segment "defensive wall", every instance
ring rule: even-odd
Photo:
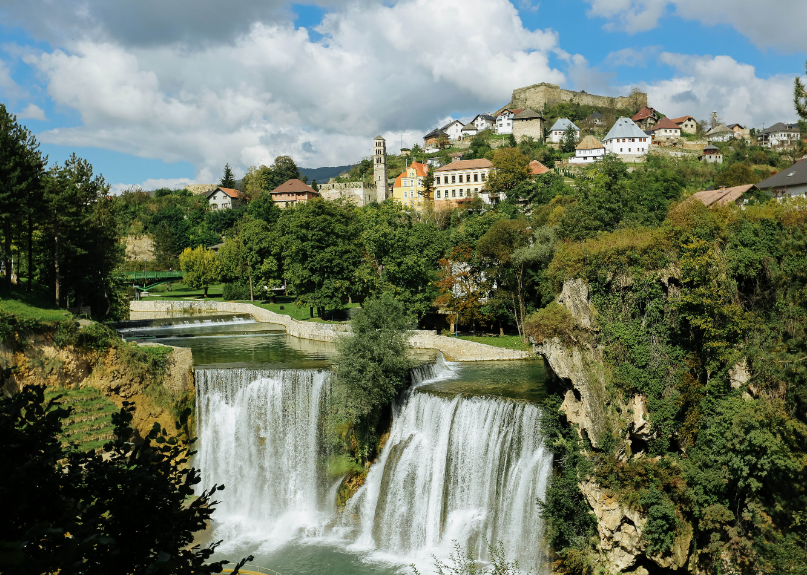
[[[334,342],[341,334],[350,333],[350,326],[343,324],[326,324],[301,321],[246,303],[203,301],[141,301],[130,301],[130,311],[163,314],[169,312],[184,312],[189,313],[202,312],[237,313],[250,314],[256,321],[283,325],[288,334],[299,338],[317,341]],[[440,335],[433,331],[423,330],[412,330],[408,345],[415,348],[439,350],[449,361],[480,361],[525,359],[531,356],[527,352],[512,350]]]
[[[541,83],[525,87],[514,89],[509,103],[498,110],[496,114],[500,113],[503,109],[529,108],[540,113],[543,109],[545,104],[551,106],[563,102],[572,102],[604,108],[627,108],[637,110],[648,104],[647,93],[636,92],[628,96],[611,97],[589,94],[583,91],[578,92],[562,89],[557,85],[548,83]]]
[[[376,191],[375,187],[366,186],[363,182],[346,182],[344,183],[335,183],[321,184],[318,186],[320,195],[323,199],[330,200],[335,200],[345,198],[358,206],[364,206],[369,204],[376,195]]]

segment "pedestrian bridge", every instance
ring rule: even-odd
[[[180,270],[174,271],[145,271],[123,272],[118,276],[124,278],[130,283],[136,287],[142,289],[149,289],[161,284],[183,278],[184,272]]]

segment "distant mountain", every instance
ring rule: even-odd
[[[299,168],[300,174],[308,177],[309,185],[315,178],[319,184],[328,182],[330,178],[338,176],[344,172],[349,172],[355,165],[345,165],[345,166],[310,168]]]

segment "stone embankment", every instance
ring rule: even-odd
[[[318,341],[333,342],[341,335],[350,331],[349,326],[342,324],[326,324],[296,320],[286,315],[278,314],[251,304],[243,303],[204,301],[131,301],[129,311],[152,313],[181,312],[200,312],[243,313],[250,314],[256,321],[283,325],[288,334],[299,338]],[[434,331],[417,330],[412,333],[409,342],[412,347],[417,348],[438,350],[450,361],[480,361],[525,359],[530,357],[530,353],[497,347],[450,337],[437,335]]]

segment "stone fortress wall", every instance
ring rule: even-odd
[[[318,186],[320,195],[324,200],[334,200],[342,198],[346,198],[357,206],[364,206],[369,204],[374,198],[376,194],[375,187],[366,186],[363,182],[347,182],[345,183],[335,183],[321,184]]]
[[[578,92],[562,89],[557,85],[548,83],[541,83],[525,87],[514,89],[510,102],[495,113],[497,114],[504,109],[529,108],[537,112],[541,112],[545,104],[551,106],[563,102],[572,102],[604,108],[628,108],[637,110],[648,104],[647,93],[636,92],[628,96],[610,97]]]

